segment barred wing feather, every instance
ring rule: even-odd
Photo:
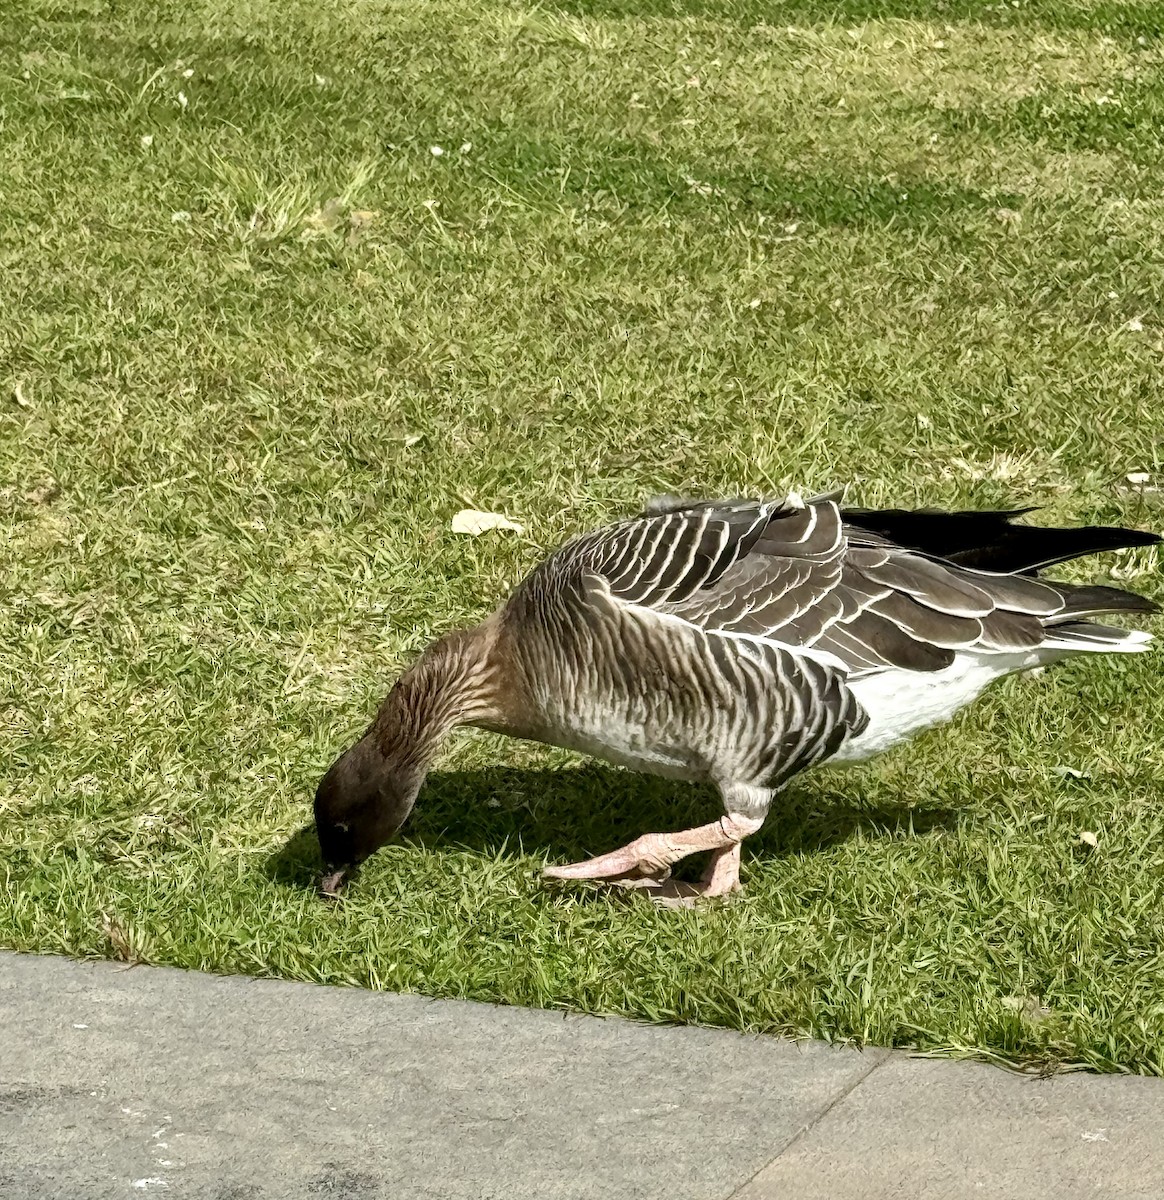
[[[772,643],[855,676],[892,667],[929,672],[949,666],[958,650],[1010,653],[1033,650],[1053,637],[1056,618],[1065,623],[1086,613],[1072,601],[1072,590],[1028,576],[980,572],[894,546],[881,536],[846,524],[835,500],[823,499],[804,505],[785,502],[703,502],[627,521],[585,537],[567,547],[561,566],[582,570],[590,586],[606,591],[615,602],[678,619],[711,633]],[[1105,596],[1121,595],[1109,589],[1085,589]]]

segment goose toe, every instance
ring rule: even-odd
[[[584,861],[558,866],[549,866],[544,869],[543,876],[550,879],[567,880],[592,880],[637,882],[664,879],[670,874],[670,863],[659,853],[660,847],[655,845],[656,840],[661,841],[661,835],[648,834],[619,849]]]

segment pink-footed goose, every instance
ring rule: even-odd
[[[741,840],[760,829],[776,794],[793,775],[817,763],[862,761],[953,715],[997,678],[1083,652],[1143,650],[1151,635],[1092,622],[1097,613],[1153,613],[1154,603],[1119,589],[1052,582],[1036,574],[1042,567],[1097,551],[1157,544],[1155,534],[1108,527],[1046,529],[1011,523],[1022,512],[953,513],[841,509],[833,495],[803,501],[793,494],[784,500],[697,502],[661,497],[641,516],[583,535],[551,554],[482,625],[438,639],[399,679],[362,738],[332,765],[317,788],[314,813],[326,869],[321,889],[334,896],[350,870],[390,839],[408,817],[442,737],[465,724],[579,750],[645,772],[716,785],[725,814],[713,823],[679,832],[645,834],[618,850],[544,871],[553,880],[607,880],[643,887],[663,903],[686,903],[738,889]],[[710,865],[698,885],[669,880],[672,864],[698,851],[711,851]]]

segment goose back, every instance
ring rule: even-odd
[[[728,778],[778,785],[799,770],[831,756],[847,759],[870,723],[862,694],[883,703],[922,675],[934,676],[930,707],[907,722],[908,732],[949,715],[1000,674],[1034,665],[1070,650],[1118,647],[1078,632],[1079,616],[1123,593],[1108,589],[1075,589],[1029,576],[978,571],[897,546],[875,529],[846,524],[835,500],[696,502],[626,520],[568,542],[520,584],[506,607],[505,620],[514,630],[514,663],[529,703],[527,735],[662,774],[717,780]],[[875,749],[889,743],[883,730]],[[875,688],[859,684],[881,676]]]

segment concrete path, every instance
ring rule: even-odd
[[[296,984],[0,954],[0,1196],[5,1200],[99,1200],[148,1196],[202,1200],[606,1200],[873,1200],[877,1198],[1060,1200],[1090,1197],[1164,1198],[1164,1081],[1074,1074],[1043,1082],[984,1066],[691,1029],[652,1028],[616,1021]]]

